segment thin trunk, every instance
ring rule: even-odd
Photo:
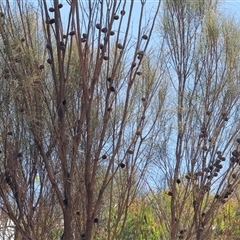
[[[64,213],[64,229],[63,240],[71,240],[73,239],[72,224],[72,216],[71,209],[68,207],[66,207],[66,209]]]
[[[91,212],[88,212],[87,215],[86,230],[85,236],[85,240],[91,240],[92,238],[93,221],[92,217],[90,216],[92,216]],[[91,211],[90,208],[89,210]]]

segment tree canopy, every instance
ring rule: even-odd
[[[240,73],[240,30],[237,21],[226,16],[219,10],[218,2],[210,0],[163,0],[150,4],[144,0],[137,1],[75,0],[65,2],[40,0],[32,3],[22,0],[11,1],[5,0],[0,3],[0,101],[1,105],[0,126],[0,226],[4,238],[40,240],[53,239],[108,239],[215,239],[219,236],[226,240],[230,235],[234,240],[238,237],[237,218],[240,149],[239,79]]]

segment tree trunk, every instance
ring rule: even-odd
[[[93,221],[92,219],[88,218],[87,220],[86,227],[86,231],[85,240],[91,240],[92,239],[92,235]]]
[[[64,213],[64,229],[63,240],[73,240],[72,225],[72,217],[71,213],[70,208],[67,207]]]

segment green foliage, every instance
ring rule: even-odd
[[[214,219],[213,228],[213,238],[220,237],[219,239],[226,239],[239,240],[240,232],[239,226],[240,224],[240,218],[239,203],[236,198],[233,198],[228,201],[221,209],[219,209],[218,213]]]
[[[51,239],[54,240],[59,240],[63,234],[63,229],[54,229],[56,230],[52,230],[51,233]]]
[[[128,216],[123,232],[122,236],[124,240],[138,239],[141,240],[150,239],[155,240],[164,239],[162,233],[163,235],[163,228],[159,223],[156,217],[155,209],[153,207],[151,203],[146,198],[142,197],[139,201],[132,204],[129,209]]]
[[[156,202],[151,199],[152,198],[158,201],[159,205],[166,208],[165,209],[170,215],[170,207],[171,199],[165,192],[161,192],[157,194],[148,193],[150,197],[142,197],[138,199],[132,203],[128,210],[128,214],[122,237],[123,240],[132,240],[137,239],[142,240],[149,239],[153,240],[168,239],[169,237],[168,229],[167,225],[164,221],[164,218],[171,216],[162,215],[159,209],[157,210]],[[232,198],[224,205],[218,210],[214,218],[213,223],[209,228],[210,230],[212,239],[219,239],[224,240],[228,239],[235,240],[239,240],[240,232],[239,226],[240,224],[240,217],[239,204],[236,198]],[[192,213],[188,212],[182,212],[182,218],[188,220],[190,219]],[[192,201],[188,199],[188,205],[192,205]]]

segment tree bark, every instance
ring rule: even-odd
[[[67,207],[64,213],[64,229],[63,238],[61,239],[66,240],[73,240],[72,225],[72,215],[70,210],[71,209]]]

